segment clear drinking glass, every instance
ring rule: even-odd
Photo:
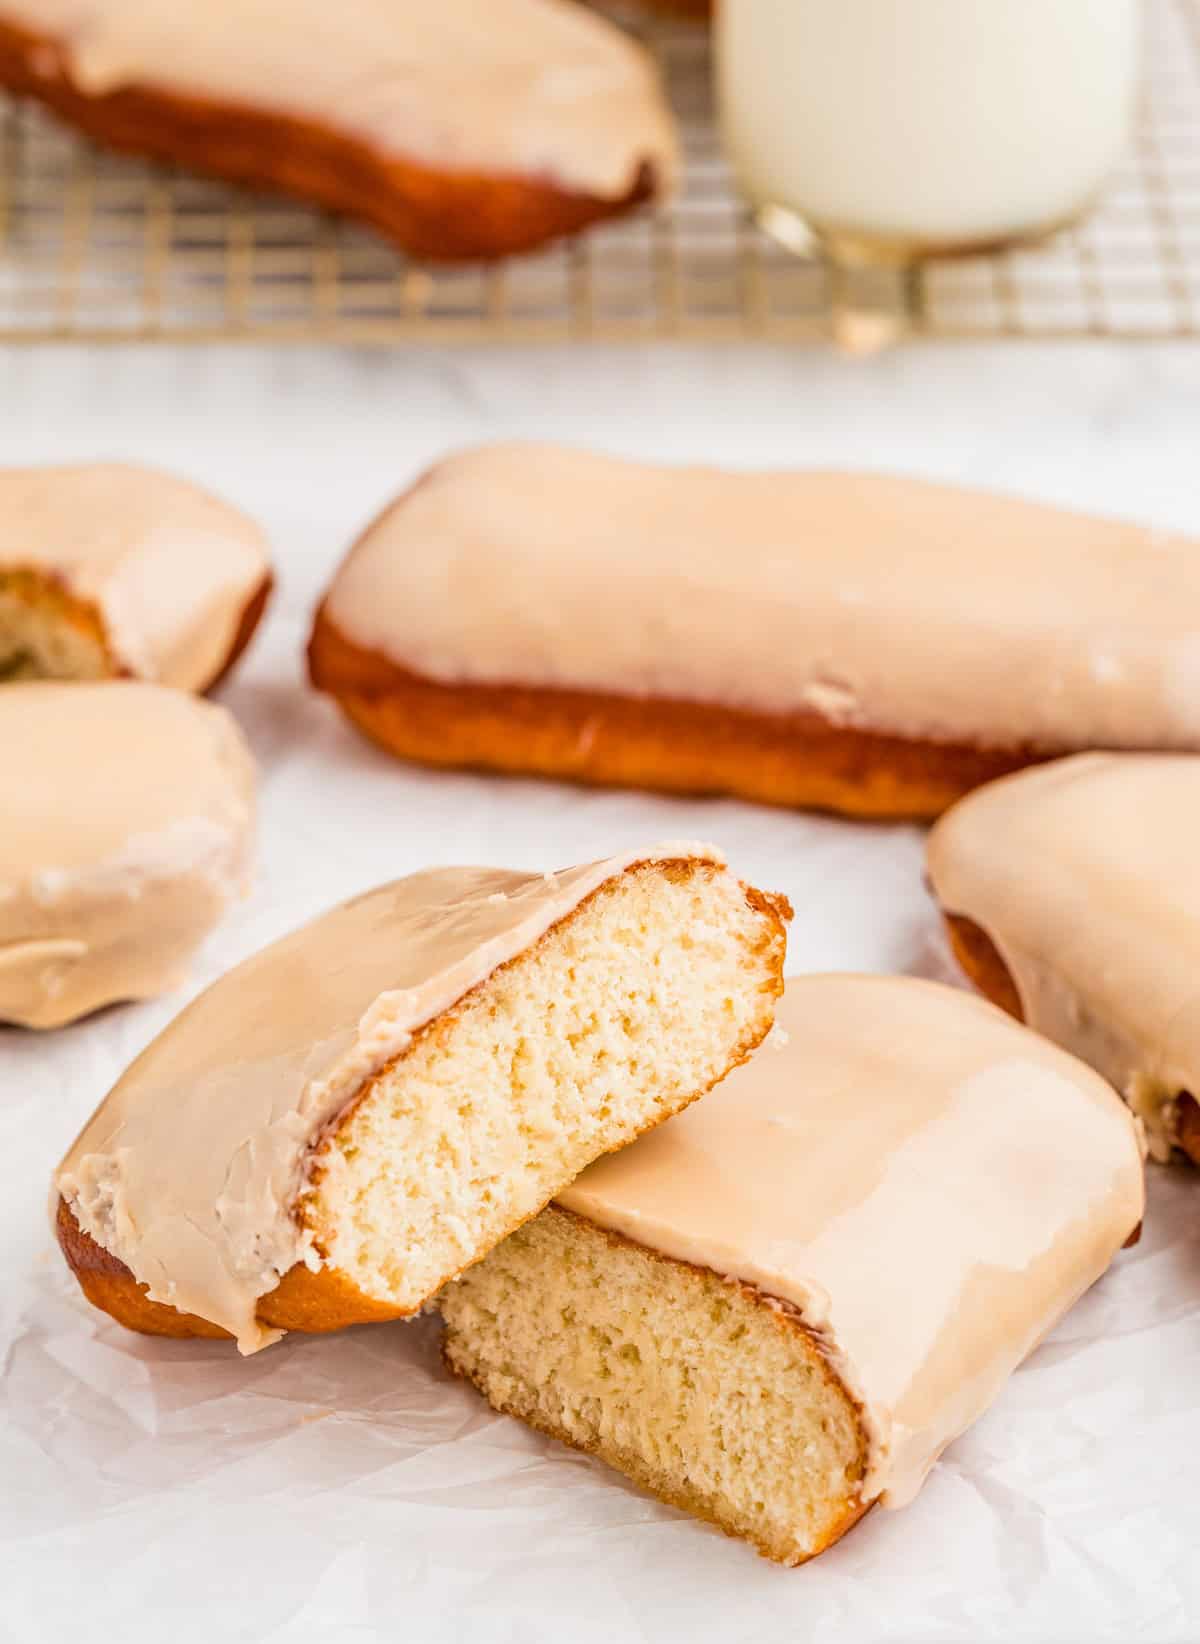
[[[1087,209],[1102,188],[1130,134],[1139,79],[1139,0],[717,0],[718,92],[726,147],[742,185],[764,225],[785,239],[813,235],[836,264],[905,267],[925,257],[983,251],[1047,235]]]

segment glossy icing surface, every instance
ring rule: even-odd
[[[309,1151],[365,1082],[407,1047],[415,1032],[541,936],[604,883],[637,862],[677,858],[722,861],[708,845],[663,845],[556,873],[533,875],[479,867],[432,869],[381,887],[327,912],[235,968],[192,1003],[129,1068],[65,1156],[56,1184],[86,1232],[124,1262],[155,1299],[214,1321],[234,1333],[243,1352],[267,1345],[279,1335],[256,1322],[255,1304],[298,1260],[318,1269],[321,1260],[293,1212]]]
[[[54,1027],[113,1001],[157,994],[180,982],[190,953],[248,879],[254,815],[254,776],[251,755],[227,712],[186,694],[136,682],[13,684],[0,691],[0,742],[5,754],[5,798],[0,810],[0,1019],[40,1027]]]
[[[556,1202],[581,1216],[671,1256],[741,1279],[800,1309],[863,1410],[874,1453],[863,1496],[897,1506],[913,1495],[943,1448],[991,1404],[1006,1379],[1057,1319],[1102,1272],[1142,1215],[1142,1169],[1133,1122],[1113,1092],[1092,1071],[976,998],[936,984],[905,978],[818,976],[790,980],[776,1018],[778,1038],[687,1111],[588,1168]]]
[[[641,46],[603,18],[567,0],[348,0],[204,0],[0,0],[0,19],[55,38],[75,86],[96,97],[131,86],[148,86],[301,118],[365,141],[397,159],[417,160],[445,169],[544,178],[570,190],[619,199],[631,191],[644,164],[653,166],[661,184],[669,181],[676,164],[674,127],[650,59]]]
[[[265,539],[257,526],[242,513],[184,481],[158,472],[118,464],[0,469],[0,572],[30,569],[58,582],[74,597],[97,607],[116,663],[135,676],[189,690],[205,688],[224,665],[233,646],[244,610],[269,571]]]
[[[969,917],[989,934],[1013,977],[1029,1024],[1094,1065],[1124,1093],[1146,1123],[1154,1156],[1165,1159],[1171,1148],[1172,1098],[1181,1092],[1200,1093],[1200,757],[1089,755],[1061,761],[986,786],[951,810],[930,836],[928,863],[933,888],[945,910]]]
[[[500,445],[464,452],[438,465],[366,531],[341,568],[329,593],[325,614],[347,638],[418,674],[443,682],[550,687],[699,701],[772,713],[814,712],[835,723],[926,739],[1071,751],[1083,745],[1200,749],[1200,546],[1166,532],[1072,515],[1050,507],[887,475],[810,472],[753,474],[649,467],[558,446]]]

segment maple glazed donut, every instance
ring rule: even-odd
[[[16,683],[0,689],[0,743],[5,753],[6,789],[0,812],[0,1021],[41,1028],[59,1027],[110,1003],[155,996],[180,984],[196,947],[248,883],[254,827],[254,766],[234,719],[222,708],[182,692],[140,682],[45,682]]]
[[[590,1167],[546,1209],[442,1292],[447,1361],[498,1408],[606,1461],[658,1496],[750,1541],[768,1557],[792,1565],[822,1552],[876,1504],[900,1507],[913,1498],[940,1452],[991,1404],[1016,1366],[1106,1267],[1141,1219],[1144,1180],[1134,1124],[1115,1094],[1090,1069],[968,993],[904,977],[820,976],[790,979],[776,1018],[782,1035],[681,1116]]]
[[[264,536],[246,515],[181,479],[151,470],[118,464],[0,469],[0,680],[138,678],[195,692],[207,691],[234,665],[256,631],[273,581]]]
[[[934,817],[966,791],[1011,769],[1083,747],[1200,749],[1200,548],[1183,536],[1063,512],[1058,509],[885,474],[816,472],[737,473],[701,468],[660,468],[552,445],[507,444],[466,451],[438,463],[365,531],[342,564],[317,612],[309,649],[310,677],[372,741],[405,760],[690,793],[726,793],[771,804],[818,807],[862,817]]]
[[[88,1299],[130,1327],[165,1335],[233,1335],[246,1353],[270,1344],[284,1329],[316,1331],[416,1313],[449,1278],[538,1211],[588,1163],[686,1106],[749,1054],[770,1029],[781,988],[788,904],[740,882],[711,845],[665,844],[550,874],[479,868],[435,868],[378,888],[335,908],[231,970],[183,1011],[129,1068],[76,1140],[57,1176],[59,1242]]]
[[[485,259],[526,251],[668,193],[677,168],[677,136],[651,60],[642,46],[602,16],[568,0],[343,0],[334,15],[323,0],[206,0],[203,5],[152,5],[141,0],[0,0],[0,85],[40,101],[99,142],[239,182],[273,188],[364,220],[409,253],[436,260]]]
[[[1151,1155],[1165,1161],[1175,1149],[1200,1164],[1200,1012],[1196,984],[1200,958],[1200,756],[1086,755],[1059,761],[985,787],[951,810],[931,833],[927,871],[959,963],[983,993],[1097,1068],[1124,1095],[1145,1125]]]

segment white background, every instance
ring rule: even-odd
[[[217,1640],[483,1640],[490,1644],[635,1640],[1193,1640],[1200,1636],[1200,1462],[1195,1413],[1200,1385],[1200,1188],[1181,1171],[1155,1172],[1146,1236],[1017,1375],[991,1414],[950,1451],[915,1504],[900,1514],[873,1513],[844,1543],[809,1567],[788,1573],[636,1492],[615,1475],[498,1417],[439,1370],[434,1323],[371,1327],[326,1340],[293,1339],[248,1361],[219,1344],[163,1343],[130,1335],[88,1310],[62,1268],[44,1219],[50,1169],[116,1073],[181,1004],[182,996],[107,1014],[51,1037],[0,1031],[0,1638],[170,1644]],[[261,865],[255,890],[198,956],[195,987],[334,899],[435,861],[557,866],[663,836],[712,837],[745,876],[791,895],[796,907],[788,968],[945,969],[934,917],[922,888],[919,830],[857,826],[719,802],[681,802],[404,770],[360,742],[304,685],[300,659],[313,600],[356,529],[424,463],[457,444],[499,436],[558,437],[640,456],[761,464],[855,463],[954,478],[1200,531],[1200,350],[1101,345],[916,347],[864,364],[813,351],[560,351],[448,355],[65,350],[0,353],[0,461],[117,457],[163,465],[219,490],[261,518],[273,538],[281,582],[264,631],[222,698],[244,724],[262,766]]]

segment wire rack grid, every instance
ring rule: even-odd
[[[0,341],[106,340],[415,342],[814,339],[838,334],[838,316],[859,306],[892,311],[916,333],[955,337],[1200,337],[1200,0],[1146,0],[1147,86],[1138,138],[1096,212],[1039,248],[925,266],[915,277],[857,293],[819,264],[796,257],[760,233],[741,206],[721,153],[713,117],[708,33],[683,22],[640,23],[659,60],[684,134],[685,183],[676,201],[659,213],[608,225],[548,252],[485,268],[443,268],[415,263],[358,226],[284,199],[262,196],[154,164],[103,153],[32,106],[0,98]]]

